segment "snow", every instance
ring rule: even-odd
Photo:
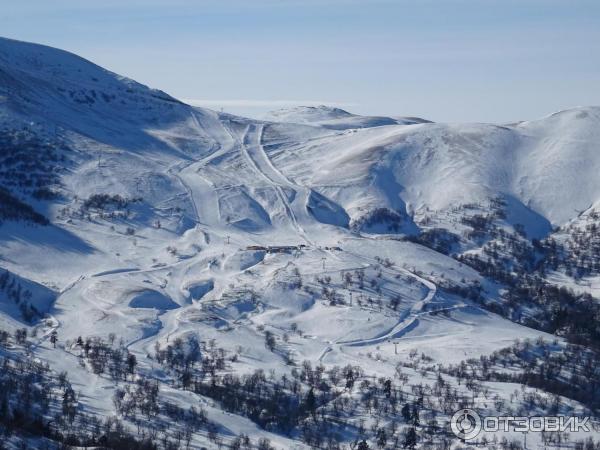
[[[138,291],[131,294],[131,299],[129,302],[129,306],[133,308],[150,308],[162,311],[179,307],[179,306],[164,295],[157,291],[151,290],[141,290],[143,291]]]
[[[322,105],[320,106],[300,106],[284,109],[277,110],[266,114],[263,119],[268,121],[311,125],[334,130],[341,130],[363,128],[369,128],[390,125],[404,125],[429,122],[423,119],[411,117],[399,117],[395,118],[379,116],[361,116],[352,114],[342,109]]]
[[[437,288],[442,281],[486,283],[478,273],[453,259],[416,244],[398,240],[398,234],[417,234],[418,217],[430,215],[451,230],[458,228],[450,212],[462,205],[503,197],[508,205],[507,223],[524,225],[527,236],[539,238],[600,199],[599,157],[600,107],[578,108],[535,121],[506,126],[487,124],[433,124],[421,120],[355,116],[343,110],[319,107],[272,113],[269,122],[256,122],[185,105],[167,95],[118,76],[72,54],[45,47],[0,39],[0,93],[12,99],[0,105],[1,128],[21,126],[26,117],[39,133],[60,134],[75,150],[73,167],[61,175],[61,198],[47,207],[53,225],[42,228],[10,223],[0,225],[0,264],[23,279],[41,312],[48,311],[48,320],[62,342],[56,350],[42,339],[35,354],[58,371],[67,370],[86,403],[106,415],[112,414],[112,383],[83,369],[64,343],[80,336],[106,336],[116,332],[147,370],[155,369],[147,356],[155,345],[192,332],[204,341],[215,339],[232,354],[239,345],[244,349],[233,369],[242,374],[258,368],[289,373],[282,356],[265,348],[263,328],[274,333],[278,343],[296,359],[331,365],[357,364],[376,374],[392,373],[395,367],[414,347],[444,365],[490,353],[517,340],[549,335],[513,323]],[[205,399],[165,386],[166,396],[183,404],[202,402],[209,409],[209,416],[231,432],[267,436],[287,449],[302,444],[262,430],[246,419],[224,413]],[[143,200],[128,207],[123,217],[108,219],[99,214],[67,217],[58,213],[65,208],[76,212],[84,199],[98,192]],[[394,234],[387,223],[376,223],[358,230],[351,227],[383,208],[398,215],[402,225]],[[342,275],[360,270],[379,280],[381,291],[342,285]],[[17,313],[1,299],[0,326],[15,329]],[[326,276],[344,304],[329,304],[320,293]],[[255,248],[284,245],[297,247],[280,253]],[[386,306],[396,295],[402,298],[396,312]],[[382,268],[381,259],[388,259],[392,265]],[[303,288],[294,288],[300,276]],[[375,364],[372,353],[381,355]]]

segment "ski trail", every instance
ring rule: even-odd
[[[261,125],[256,132],[256,141],[245,145],[244,149],[247,159],[255,170],[260,173],[267,182],[273,186],[295,228],[300,229],[303,234],[304,230],[301,228],[293,211],[288,198],[282,187],[285,186],[294,191],[294,198],[297,194],[294,186],[278,172],[274,169],[264,150],[260,144],[263,128]]]
[[[219,227],[220,223],[220,210],[218,198],[215,187],[205,178],[200,175],[199,169],[204,166],[204,159],[190,164],[186,166],[182,169],[173,173],[185,189],[191,202],[195,216],[195,222],[212,227]]]
[[[282,186],[286,186],[295,190],[300,187],[293,183],[287,178],[274,166],[261,145],[263,132],[264,132],[264,125],[260,125],[254,134],[255,134],[254,142],[251,142],[246,148],[248,153],[251,157],[255,165],[269,182]]]
[[[227,126],[222,122],[223,129],[231,138],[229,145],[224,145],[204,158],[197,161],[194,161],[181,168],[174,167],[169,170],[180,182],[185,189],[192,204],[196,222],[212,228],[220,228],[221,222],[219,200],[215,185],[200,173],[201,169],[208,165],[215,159],[223,155],[232,150],[236,147],[236,140]],[[196,116],[192,113],[192,119],[198,130],[202,129]]]
[[[192,190],[188,184],[183,178],[182,173],[187,170],[191,167],[197,163],[193,162],[180,169],[181,168],[171,167],[166,172],[171,174],[176,178],[186,191],[187,196],[190,200],[192,207],[194,216],[194,220],[197,224],[200,218],[197,207]]]
[[[395,326],[379,335],[372,338],[364,339],[344,340],[342,338],[331,344],[326,347],[319,356],[318,361],[322,362],[326,355],[331,352],[336,348],[340,350],[344,346],[365,346],[378,344],[393,339],[398,339],[417,326],[419,317],[428,313],[423,309],[433,300],[437,293],[437,285],[413,272],[403,268],[399,268],[395,271],[401,272],[415,279],[428,288],[428,291],[424,298],[417,302],[405,313],[404,312]],[[347,253],[361,259],[372,262],[367,258],[361,255],[351,252]]]
[[[298,200],[298,191],[299,187],[283,176],[273,165],[266,154],[261,144],[262,137],[264,126],[262,125],[251,125],[247,128],[242,140],[240,149],[244,157],[252,169],[272,187],[281,202],[292,225],[298,232],[301,237],[309,244],[313,244],[306,234],[305,230],[298,221],[296,213],[289,200],[283,188],[283,186],[293,191],[293,203]]]
[[[193,196],[192,198],[199,215],[199,219],[201,223],[212,228],[218,228],[220,224],[220,207],[217,192],[215,186],[207,179],[201,176],[195,168],[194,173],[195,177],[195,184],[192,188]]]
[[[44,319],[47,323],[51,321],[50,328],[44,335],[40,337],[36,343],[30,346],[30,350],[33,351],[42,345],[49,338],[53,331],[57,331],[62,325],[61,321],[52,314],[47,312],[47,318]],[[61,290],[59,294],[54,301],[54,306],[62,296],[66,294],[78,285],[82,281],[86,279],[86,275],[82,275],[76,280],[75,280]]]
[[[288,178],[275,166],[267,154],[262,144],[262,139],[264,131],[264,126],[261,126],[257,141],[256,147],[251,148],[254,152],[252,155],[263,173],[269,177],[272,182],[288,187],[294,191],[294,197],[291,203],[296,219],[300,218],[303,223],[311,223],[314,219],[309,215],[307,207],[311,189],[304,186],[299,185]]]

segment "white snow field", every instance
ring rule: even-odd
[[[501,197],[507,205],[505,226],[522,224],[528,238],[541,238],[600,201],[600,107],[584,107],[562,112],[534,121],[507,125],[478,124],[440,124],[412,118],[360,117],[339,109],[306,107],[272,113],[261,122],[195,107],[110,72],[72,54],[44,46],[0,39],[0,131],[25,133],[58,146],[65,158],[57,160],[53,200],[40,199],[7,183],[12,193],[51,220],[46,226],[3,219],[0,228],[0,265],[31,291],[31,301],[42,318],[27,322],[5,293],[0,290],[0,328],[11,333],[24,326],[32,334],[29,352],[57,373],[65,371],[79,395],[80,408],[103,417],[119,416],[135,435],[137,421],[118,412],[112,399],[116,391],[134,380],[115,382],[105,373],[95,373],[83,359],[77,338],[97,337],[107,340],[112,333],[137,359],[139,375],[158,381],[161,399],[177,405],[203,407],[209,420],[217,426],[217,440],[204,429],[192,434],[188,448],[221,448],[243,432],[255,442],[264,437],[277,449],[311,448],[298,428],[288,432],[260,425],[244,414],[225,410],[217,399],[179,387],[174,374],[157,362],[154,350],[195,335],[204,354],[213,341],[230,356],[236,355],[223,372],[241,375],[263,369],[268,376],[288,376],[306,360],[316,367],[359,366],[375,384],[378,377],[396,377],[398,362],[412,384],[434,385],[435,375],[411,363],[417,353],[430,366],[455,364],[512,346],[515,341],[543,339],[565,346],[564,339],[508,319],[446,287],[482,285],[484,299],[497,302],[503,287],[457,259],[403,238],[439,227],[463,237],[465,226],[459,217],[472,206],[484,212],[489,202]],[[486,411],[521,411],[526,395],[514,396],[518,383],[484,381]],[[353,425],[363,419],[366,430],[360,435],[355,424],[340,433],[340,443],[348,448],[360,438],[377,448],[371,412],[360,408],[347,414]],[[587,411],[585,405],[565,395],[557,400],[565,411]],[[478,253],[476,241],[464,240],[461,250]],[[443,375],[453,389],[466,389],[452,375]],[[164,432],[174,441],[179,425],[174,422]],[[528,434],[528,446],[541,444],[539,433]],[[523,385],[523,392],[536,391],[544,399],[552,394]],[[504,433],[507,438],[522,441],[521,433]],[[267,335],[274,337],[274,350],[265,345]],[[437,448],[421,439],[416,448]],[[55,348],[50,339],[54,331],[59,339]],[[383,448],[396,448],[390,438]],[[559,285],[571,281],[555,276]],[[17,438],[5,441],[16,448]]]
[[[264,115],[263,119],[267,121],[274,122],[301,124],[316,126],[334,130],[340,130],[377,127],[387,125],[405,125],[430,122],[424,119],[413,117],[401,117],[395,118],[379,116],[363,116],[352,114],[342,109],[320,105],[322,106],[300,106],[273,111]]]

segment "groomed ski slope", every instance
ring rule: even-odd
[[[157,343],[163,348],[178,337],[193,335],[206,344],[213,339],[230,354],[239,355],[231,370],[239,375],[259,369],[287,375],[291,369],[286,358],[331,366],[358,365],[375,377],[394,375],[397,363],[416,350],[439,364],[452,364],[509,346],[517,339],[555,338],[501,318],[439,287],[449,280],[462,287],[479,281],[490,298],[498,297],[498,287],[453,258],[400,238],[432,223],[461,235],[464,228],[455,212],[465,205],[481,205],[498,196],[508,200],[508,221],[523,224],[527,234],[543,236],[554,225],[563,224],[600,199],[599,107],[580,108],[513,125],[427,123],[421,120],[370,120],[321,107],[316,120],[278,114],[280,122],[256,121],[193,107],[107,71],[73,55],[50,48],[0,39],[3,96],[10,93],[10,102],[0,103],[1,128],[24,130],[67,147],[68,166],[60,171],[59,198],[54,201],[33,203],[51,218],[48,228],[6,222],[0,226],[0,251],[2,267],[53,292],[55,299],[45,319],[36,324],[35,356],[58,372],[67,371],[83,405],[107,417],[115,413],[111,399],[118,386],[82,367],[73,344],[79,336],[107,338],[113,332],[137,358],[140,370],[160,381],[163,394],[176,405],[203,404],[212,420],[228,433],[268,437],[280,448],[309,448],[297,440],[264,430],[245,418],[226,413],[208,398],[174,389],[168,376],[151,356]],[[84,201],[99,193],[120,196],[131,201],[119,211],[85,210]],[[16,315],[0,313],[0,328],[12,331],[24,325]],[[276,336],[277,352],[265,347],[265,330]],[[194,436],[193,449],[206,445],[206,435]],[[56,349],[48,341],[54,330],[60,339]],[[496,392],[508,398],[505,385]],[[383,224],[370,220],[384,217]]]

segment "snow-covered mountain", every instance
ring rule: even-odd
[[[215,448],[243,434],[270,440],[277,448],[324,448],[326,439],[348,444],[381,442],[382,429],[388,443],[409,439],[408,425],[425,442],[424,422],[474,403],[489,413],[501,411],[509,401],[522,411],[534,400],[540,415],[550,403],[574,414],[598,410],[597,395],[574,380],[568,389],[563,383],[579,366],[533,378],[516,376],[538,366],[534,355],[574,355],[576,341],[594,361],[595,330],[580,317],[594,317],[595,303],[583,295],[597,295],[598,255],[583,249],[581,232],[596,238],[594,205],[600,204],[600,107],[583,107],[512,125],[431,123],[420,119],[357,116],[336,108],[304,107],[272,113],[267,120],[257,121],[195,107],[103,69],[75,55],[39,45],[0,38],[0,328],[17,337],[0,340],[0,356],[15,359],[29,354],[49,365],[52,373],[66,372],[79,396],[79,409],[105,418],[118,413],[128,431],[164,428],[166,439],[174,442],[189,430],[190,448]],[[466,358],[482,356],[490,375],[471,361],[477,383],[464,385]],[[151,390],[157,388],[156,406],[145,407],[136,389]],[[400,418],[400,405],[422,410],[423,421]],[[173,417],[174,406],[202,408],[202,421],[189,411]],[[44,435],[55,440],[67,422],[60,422]],[[531,339],[524,349],[519,345],[505,355],[515,339]],[[527,385],[520,397],[513,395],[515,383]],[[502,363],[511,365],[510,375],[500,376]],[[553,291],[556,286],[575,288],[573,293]],[[404,435],[391,428],[400,419]],[[108,355],[101,371],[98,355]]]
[[[404,215],[416,216],[436,214],[428,211],[443,211],[460,205],[481,202],[498,197],[509,198],[524,225],[538,229],[545,223],[563,224],[582,210],[586,209],[600,197],[600,181],[596,175],[600,161],[597,146],[600,136],[600,107],[587,107],[557,113],[540,120],[509,126],[485,124],[421,124],[410,126],[387,126],[346,132],[311,139],[310,144],[298,140],[295,134],[286,137],[287,128],[279,132],[276,126],[267,128],[266,135],[267,151],[274,164],[287,176],[293,178],[300,184],[310,186],[344,207],[351,217],[359,220],[363,211],[384,207]]]
[[[299,106],[272,111],[264,116],[264,120],[276,122],[303,124],[321,127],[336,130],[341,130],[361,128],[369,128],[388,125],[406,125],[420,123],[427,123],[427,120],[413,117],[399,117],[395,118],[380,116],[363,116],[352,114],[342,109],[322,105],[318,106]]]

